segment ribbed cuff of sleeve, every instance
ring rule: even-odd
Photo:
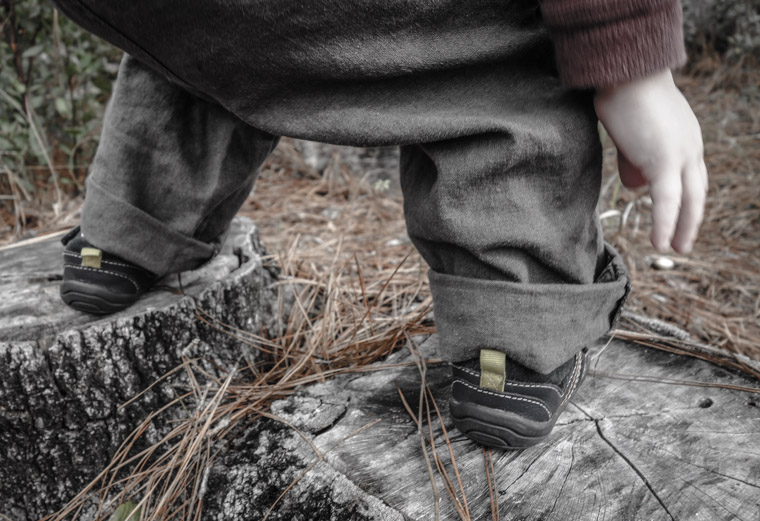
[[[622,0],[617,2],[603,0],[602,4],[609,2],[606,7],[601,7],[599,2],[590,1],[572,2],[546,0],[544,4],[544,18],[551,31],[561,80],[568,87],[608,87],[644,77],[656,71],[678,67],[686,62],[686,54],[683,41],[682,14],[679,0]],[[573,3],[586,5],[579,11],[565,8]],[[599,10],[590,9],[590,3],[596,3]],[[593,20],[599,13],[602,20]]]

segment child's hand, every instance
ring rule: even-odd
[[[596,89],[595,106],[598,117],[617,146],[619,171],[622,183],[631,189],[649,183],[653,206],[653,224],[651,242],[658,251],[666,251],[669,244],[679,253],[690,253],[703,215],[707,184],[707,172],[703,156],[703,146],[700,126],[688,103],[675,85],[670,71],[666,70],[645,78],[614,87]]]

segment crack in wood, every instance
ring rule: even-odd
[[[685,459],[677,455],[677,454],[663,446],[658,445],[657,449],[666,453],[673,457],[675,459],[685,464],[699,468],[709,473],[729,479],[746,485],[751,487],[760,489],[760,485],[746,481],[731,475],[725,474]],[[633,438],[627,436],[626,438],[632,441],[637,441]]]
[[[323,463],[333,470],[337,474],[345,479],[363,493],[379,502],[385,506],[390,510],[398,514],[406,521],[411,521],[409,517],[403,512],[389,504],[386,500],[370,492],[341,470],[331,462],[327,455],[327,450],[321,459]],[[347,417],[351,404],[351,397],[349,396],[344,409],[332,422],[333,423],[312,434],[312,440],[316,443],[319,436],[324,434],[336,427],[343,419]],[[320,397],[320,406],[325,402]],[[340,459],[339,453],[335,456]]]
[[[58,393],[61,401],[65,401],[69,394],[65,388],[60,382],[50,357],[51,357],[50,351],[48,349],[44,349],[41,353],[42,354],[41,358],[46,365],[47,370],[50,376],[50,381],[55,389]]]
[[[350,397],[348,397],[344,408],[342,412],[328,425],[318,430],[313,433],[313,438],[316,440],[317,437],[327,432],[336,427],[339,422],[345,418],[349,410],[350,404]],[[324,400],[320,399],[320,407],[324,404]]]
[[[535,462],[539,460],[551,447],[548,443],[543,449],[527,466],[516,479],[513,480],[510,484],[503,488],[499,490],[499,494],[504,494],[528,472]]]
[[[602,496],[601,508],[600,508],[602,519],[604,521],[607,516],[607,493],[603,482],[601,478],[600,473],[598,469],[594,469],[594,477],[601,492]],[[597,521],[599,518],[600,513],[597,513]],[[595,499],[596,502],[596,496]]]
[[[555,427],[562,427],[576,424],[577,423],[585,422],[589,422],[593,421],[593,419],[587,418],[578,418],[565,422],[559,422],[555,424]]]
[[[674,518],[670,511],[656,492],[649,481],[627,456],[612,443],[610,439],[605,436],[601,428],[600,422],[606,419],[620,419],[645,416],[658,415],[651,413],[637,413],[625,415],[601,416],[597,418],[593,416],[575,403],[571,402],[580,412],[587,417],[584,419],[577,419],[567,424],[569,424],[585,421],[593,421],[596,426],[597,432],[603,441],[610,446],[614,452],[626,462],[645,484],[649,490],[656,499],[666,513],[673,519]],[[760,489],[760,485],[752,483],[730,475],[724,474],[681,458],[674,453],[661,446],[657,448],[669,454],[680,462],[702,469],[712,474],[744,484],[754,488]],[[741,519],[738,515],[694,484],[684,478],[680,478],[685,482],[713,501],[718,506],[729,513],[736,519]],[[684,407],[670,410],[658,411],[658,413],[669,413],[674,411],[691,410],[699,407]],[[632,438],[628,438],[632,441],[637,441]]]
[[[674,458],[682,462],[687,464],[704,470],[712,474],[726,478],[746,485],[751,487],[760,489],[760,485],[749,482],[736,477],[719,472],[686,460],[677,456],[671,452],[663,448],[660,449],[673,455]]]
[[[566,474],[564,478],[556,497],[553,505],[550,511],[553,513],[561,496],[569,477],[573,467],[575,461],[574,450],[574,445],[571,445],[571,461]]]
[[[625,461],[628,465],[639,477],[672,521],[676,521],[674,517],[641,470],[624,454],[604,435],[600,425],[600,420],[595,421],[597,431],[600,437],[605,443],[609,445],[612,450]]]
[[[325,454],[321,461],[337,474],[345,479],[363,493],[372,498],[373,498],[393,512],[397,513],[406,521],[410,521],[410,518],[403,512],[397,508],[392,506],[384,499],[370,492],[363,487],[333,464],[328,458],[326,454]]]
[[[557,423],[556,426],[563,426],[585,421],[599,421],[605,419],[621,419],[651,416],[658,416],[675,412],[690,411],[697,409],[701,409],[699,406],[679,407],[668,409],[660,409],[654,412],[636,412],[628,414],[605,415],[597,416],[593,416],[572,401],[569,402],[587,417],[585,418],[577,418],[566,423]]]
[[[698,491],[703,495],[709,498],[718,506],[724,510],[732,515],[732,520],[741,521],[746,521],[746,520],[715,499],[715,498],[704,490],[688,480],[679,476],[680,479]]]

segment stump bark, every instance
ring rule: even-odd
[[[108,463],[123,440],[147,415],[175,397],[170,384],[156,386],[125,408],[119,407],[187,358],[209,357],[222,367],[229,367],[242,359],[255,360],[256,351],[196,318],[197,305],[218,320],[237,328],[255,332],[277,328],[277,295],[272,286],[277,276],[263,266],[256,228],[249,219],[235,219],[224,248],[211,262],[195,271],[181,274],[183,296],[176,275],[163,280],[158,287],[129,309],[114,315],[99,318],[67,308],[58,297],[62,246],[55,238],[29,246],[0,251],[0,410],[0,513],[15,521],[34,520],[59,508]],[[146,442],[156,441],[161,425],[146,437]]]

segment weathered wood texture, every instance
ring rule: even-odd
[[[602,355],[595,368],[600,374],[588,378],[546,445],[519,452],[493,453],[501,520],[760,520],[760,396],[741,391],[659,383],[661,377],[755,387],[759,384],[706,363],[616,341]],[[169,386],[158,386],[128,407],[118,407],[189,355],[206,357],[225,367],[253,352],[195,319],[193,298],[158,289],[131,311],[100,320],[67,310],[57,299],[60,246],[53,241],[22,249],[0,251],[1,294],[0,345],[0,513],[14,521],[31,521],[56,509],[105,465],[117,446],[141,419],[174,396]],[[415,368],[408,367],[343,377],[303,389],[300,393],[273,405],[273,410],[310,436],[325,456],[276,506],[270,520],[431,520],[434,510],[431,488],[416,429],[397,396],[396,382],[414,408],[418,402],[420,378]],[[208,474],[204,500],[206,521],[259,520],[282,492],[316,458],[310,447],[285,424],[258,419],[231,440]],[[276,327],[274,275],[262,268],[251,223],[237,220],[226,251],[209,266],[184,278],[186,292],[220,320],[249,331]],[[427,378],[442,410],[465,487],[473,521],[491,518],[482,450],[454,431],[446,413],[450,375],[446,366],[430,366]],[[440,520],[457,519],[439,479]],[[440,427],[434,427],[441,459],[448,462]],[[436,357],[435,336],[421,347],[426,357]],[[603,371],[635,375],[635,379],[615,379],[600,375]],[[145,441],[154,442],[166,425],[159,422]],[[390,361],[407,360],[406,350],[395,354]],[[377,418],[379,422],[361,433],[350,435]]]
[[[519,452],[493,452],[501,520],[674,520],[760,520],[760,396],[739,391],[657,383],[643,377],[693,380],[757,387],[757,382],[726,372],[710,364],[616,341],[601,356],[595,370],[636,375],[640,379],[626,380],[590,375],[558,424],[548,444]],[[325,458],[290,491],[269,519],[315,519],[430,520],[434,515],[433,495],[415,427],[403,408],[394,385],[398,384],[414,408],[418,402],[420,378],[415,368],[406,368],[336,379],[304,390],[302,394],[274,404],[273,411],[310,434]],[[206,504],[206,519],[259,519],[283,489],[316,457],[305,442],[283,425],[268,421],[260,422],[233,443],[232,449],[211,471]],[[445,415],[449,390],[448,367],[429,367],[428,380],[445,417],[473,520],[491,519],[483,455],[480,448],[457,433]],[[458,519],[440,481],[440,520]],[[449,462],[440,427],[434,431],[442,460]],[[351,433],[378,418],[381,422],[341,443]],[[426,356],[435,356],[435,338],[422,348]]]
[[[57,240],[48,240],[31,246],[0,251],[0,456],[0,513],[16,521],[33,520],[58,508],[101,470],[130,431],[150,412],[174,397],[171,386],[159,385],[126,408],[118,407],[181,362],[182,357],[205,356],[226,367],[243,357],[254,358],[254,351],[196,319],[196,304],[216,318],[235,327],[252,331],[275,327],[277,298],[271,286],[277,277],[262,266],[255,226],[248,219],[235,220],[225,248],[209,265],[181,276],[186,297],[176,294],[177,276],[163,282],[175,289],[158,288],[125,312],[100,319],[65,307],[58,296],[62,247]],[[160,424],[148,438],[149,442],[160,434]]]

